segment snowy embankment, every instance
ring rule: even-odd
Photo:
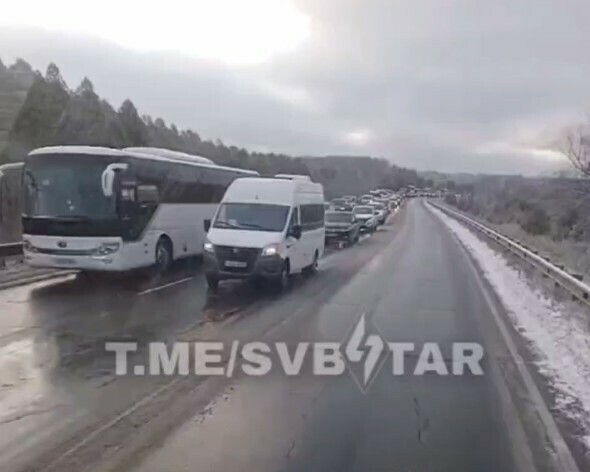
[[[554,301],[510,264],[506,257],[492,248],[478,237],[474,232],[436,208],[428,206],[459,239],[477,261],[485,276],[501,299],[510,319],[516,328],[528,342],[539,371],[547,380],[554,391],[556,398],[555,408],[567,417],[573,419],[584,431],[583,441],[590,450],[590,325],[587,310],[580,308],[579,312]]]

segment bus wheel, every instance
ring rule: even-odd
[[[172,245],[169,239],[162,237],[158,241],[155,252],[156,256],[155,266],[157,273],[163,273],[167,271],[170,267],[172,263],[173,258]]]

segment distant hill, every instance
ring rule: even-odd
[[[324,157],[308,157],[302,159],[312,179],[323,183],[326,195],[333,196],[352,194],[362,194],[376,188],[389,188],[398,189],[408,184],[417,185],[422,185],[423,181],[415,170],[401,168],[390,164],[387,160],[367,157],[335,156],[328,156]]]
[[[180,130],[173,124],[140,113],[129,98],[117,109],[97,94],[91,81],[85,77],[76,89],[70,89],[63,79],[56,64],[49,64],[45,74],[33,70],[29,64],[20,59],[8,68],[0,62],[0,163],[21,162],[29,151],[38,147],[53,145],[93,145],[120,148],[132,146],[149,146],[166,148],[203,156],[211,159],[218,164],[257,170],[262,175],[271,176],[279,173],[306,174],[324,185],[326,198],[347,194],[361,194],[377,187],[397,189],[409,184],[420,186],[425,182],[414,170],[397,167],[384,159],[343,156],[311,157],[294,157],[283,154],[254,152],[235,146],[227,146],[220,140],[204,140],[194,130]],[[20,237],[20,208],[18,178],[5,179],[5,195],[11,194],[10,202],[5,198],[0,225],[0,243],[16,240]]]
[[[74,91],[68,87],[55,64],[50,64],[45,74],[34,72],[26,62],[20,60],[8,69],[2,66],[2,71],[9,71],[13,85],[5,87],[5,117],[11,116],[3,122],[4,139],[0,134],[0,163],[19,161],[33,148],[49,145],[95,145],[119,148],[130,146],[150,146],[167,148],[204,156],[220,164],[257,170],[263,175],[273,175],[277,173],[293,173],[309,175],[325,185],[327,197],[343,194],[359,194],[376,187],[398,188],[408,184],[420,185],[422,181],[415,171],[394,166],[386,160],[366,157],[292,157],[284,154],[251,152],[239,147],[226,145],[220,140],[204,140],[195,131],[178,129],[175,125],[140,113],[129,98],[117,109],[97,94],[91,81],[86,77]]]

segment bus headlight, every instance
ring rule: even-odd
[[[120,243],[102,243],[95,251],[95,255],[103,256],[112,254],[116,252],[120,249]]]
[[[204,244],[204,249],[206,252],[213,253],[214,251],[214,246],[211,242],[207,241]]]
[[[277,244],[271,244],[263,248],[261,255],[264,256],[273,256],[279,253],[279,248]]]

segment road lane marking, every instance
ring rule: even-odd
[[[141,296],[156,292],[167,288],[187,282],[195,278],[194,276],[190,276],[192,277],[188,277],[156,287],[151,288],[138,293],[138,296]]]
[[[48,464],[42,466],[41,470],[49,470],[61,461],[73,454],[97,438],[103,433],[121,421],[130,416],[139,409],[181,382],[184,377],[176,377],[169,382],[163,385],[150,394],[142,398],[115,417],[106,423],[95,429],[88,434],[82,439],[57,457],[52,459]]]
[[[58,271],[60,272],[47,274],[28,276],[30,277],[18,278],[0,283],[0,291],[6,290],[14,288],[19,288],[43,282],[53,282],[58,283],[72,279],[75,274],[75,271]],[[49,285],[47,283],[41,286]]]
[[[185,377],[171,379],[170,382],[160,387],[154,392],[141,398],[114,418],[99,426],[88,434],[82,437],[78,443],[70,446],[54,458],[50,458],[43,467],[43,470],[55,468],[62,461],[75,454],[84,447],[90,447],[101,435],[106,434],[108,430],[123,420],[135,414],[140,414],[143,408],[148,405],[160,395],[175,389]],[[220,323],[213,323],[204,325],[204,329],[199,329],[194,338],[188,338],[183,340],[188,341],[207,341],[220,339],[220,332],[227,327],[236,323],[242,319],[248,313],[256,313],[273,307],[276,301],[282,304],[286,298],[273,299],[269,300],[264,298],[256,300],[253,305],[245,308],[238,316],[228,318]],[[256,327],[256,333],[250,333],[251,330],[246,330],[247,340],[252,341],[259,339],[259,336],[265,336],[274,329],[275,325],[273,324],[269,327],[263,327],[260,332]],[[216,377],[210,377],[202,379],[204,380],[189,391],[192,392],[202,389],[206,390],[215,387]],[[146,294],[188,281],[197,277],[193,276],[161,286],[146,290],[137,295]],[[323,291],[325,287],[320,287],[320,291],[316,289],[312,295],[305,303],[305,307],[301,306],[294,314],[301,314],[304,308],[310,310],[313,303],[310,303],[318,293]],[[330,254],[321,261],[333,262],[337,255],[344,254],[339,252]],[[126,443],[120,445],[121,450],[136,447],[140,448],[145,445],[146,441],[139,446]],[[110,466],[112,459],[112,455],[102,459],[107,465],[105,468],[110,470]],[[293,318],[287,315],[281,323]],[[229,359],[225,356],[222,361],[225,365]],[[136,437],[141,437],[142,430],[138,430]],[[373,258],[379,257],[379,254],[373,254]],[[268,313],[266,313],[268,320],[271,320]],[[102,463],[98,468],[103,470]],[[390,241],[384,246],[386,247],[392,242]],[[183,395],[184,399],[191,395]],[[198,410],[201,411],[206,407],[204,406]],[[237,355],[234,361],[234,366],[237,359]],[[155,420],[149,418],[150,422]],[[82,464],[89,468],[87,464]]]

